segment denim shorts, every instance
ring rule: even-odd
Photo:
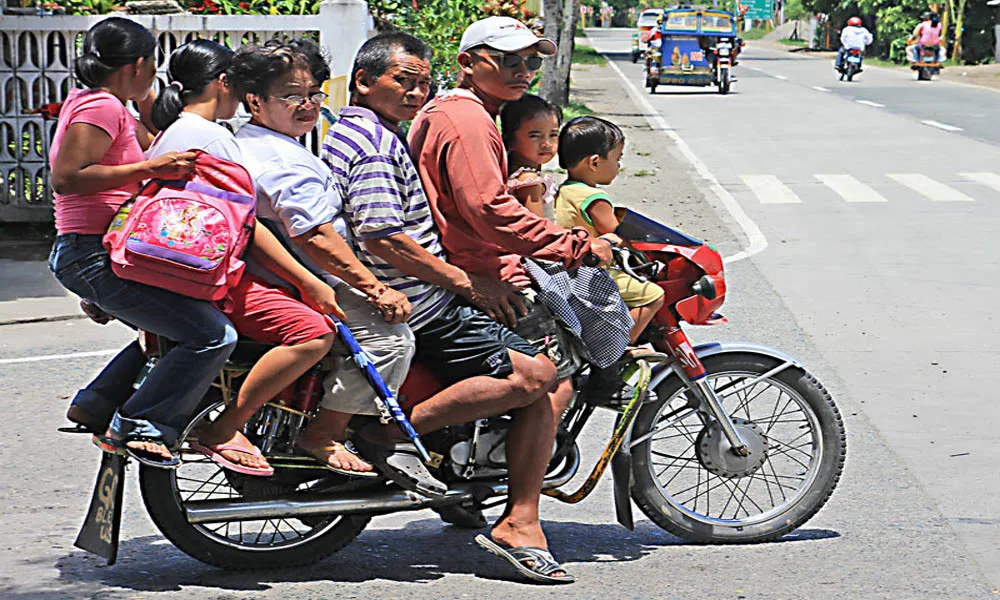
[[[576,342],[547,307],[535,298],[535,293],[528,289],[524,299],[529,311],[528,315],[519,319],[514,331],[535,348],[537,353],[541,353],[548,357],[556,366],[559,380],[569,378],[586,363],[576,350]]]

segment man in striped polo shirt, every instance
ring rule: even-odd
[[[448,263],[431,210],[398,123],[412,119],[426,100],[430,83],[429,48],[417,38],[403,33],[388,33],[367,40],[356,57],[351,78],[352,105],[343,109],[325,138],[321,157],[330,165],[341,189],[346,219],[360,260],[382,281],[407,295],[414,309],[408,322],[417,337],[417,358],[448,387],[413,408],[411,422],[420,434],[517,409],[507,442],[510,488],[507,510],[494,527],[506,529],[515,539],[521,529],[537,529],[540,486],[524,482],[541,481],[543,473],[530,472],[545,467],[553,447],[545,430],[552,429],[553,414],[546,394],[556,381],[556,366],[538,350],[495,319],[515,319],[526,310],[514,288],[492,278],[475,277]],[[392,426],[363,428],[354,440],[360,451],[399,483],[414,489],[398,465],[384,458],[400,433]]]

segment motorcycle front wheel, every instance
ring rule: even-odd
[[[222,401],[210,401],[207,406],[194,417],[181,443],[182,464],[175,471],[141,466],[139,475],[142,497],[150,516],[162,534],[178,548],[195,559],[220,568],[237,570],[302,566],[313,564],[341,549],[357,537],[370,521],[368,516],[326,516],[229,521],[219,523],[191,524],[186,517],[185,505],[191,501],[247,499],[263,500],[280,495],[308,493],[309,482],[282,481],[279,470],[274,477],[249,476],[225,470],[204,456],[191,450],[187,441],[195,424],[206,423],[215,419],[224,407]]]
[[[803,525],[827,502],[839,481],[846,456],[846,435],[841,415],[829,393],[811,373],[793,366],[774,372],[783,363],[770,356],[750,352],[710,356],[703,361],[712,385],[745,438],[753,438],[754,454],[737,468],[727,455],[728,447],[715,421],[698,410],[699,402],[677,377],[669,377],[655,389],[655,395],[638,414],[632,433],[633,499],[641,510],[660,527],[684,539],[700,543],[755,543],[779,538]]]

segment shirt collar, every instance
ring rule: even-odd
[[[339,114],[341,118],[346,118],[355,117],[367,119],[371,121],[379,123],[394,133],[399,134],[399,127],[388,122],[382,118],[377,113],[366,107],[355,105],[342,107]]]

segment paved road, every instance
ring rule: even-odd
[[[593,45],[613,57],[618,68],[722,185],[715,200],[736,203],[758,230],[768,246],[751,259],[875,425],[894,453],[900,456],[995,587],[1000,581],[1000,480],[993,454],[998,446],[996,374],[1000,363],[1000,324],[995,311],[996,283],[1000,274],[997,238],[1000,209],[1000,124],[995,117],[997,92],[939,81],[918,83],[905,71],[869,68],[853,83],[838,82],[829,62],[750,45],[743,56],[733,94],[722,97],[709,89],[662,87],[652,96],[642,89],[642,68],[627,61],[625,32],[591,31]]]
[[[819,198],[793,182],[790,188],[803,203],[761,206],[739,175],[787,174],[773,169],[812,147],[822,123],[783,131],[763,115],[743,125],[733,148],[728,121],[750,106],[794,115],[780,103],[789,84],[749,73],[731,97],[661,95],[652,100],[715,174],[748,217],[738,222],[727,210],[711,211],[700,191],[710,189],[672,141],[646,123],[649,111],[629,98],[613,70],[591,67],[574,74],[574,84],[592,107],[625,125],[629,143],[625,174],[610,188],[614,198],[711,241],[732,257],[748,249],[741,227],[755,221],[770,246],[726,268],[731,291],[725,310],[731,325],[691,331],[695,340],[746,339],[780,347],[808,364],[839,400],[849,432],[849,460],[842,484],[827,507],[799,531],[775,544],[717,547],[688,545],[639,517],[634,533],[614,525],[609,483],[603,482],[592,497],[575,507],[544,500],[545,526],[555,553],[581,580],[571,587],[546,590],[510,581],[510,571],[471,543],[472,533],[442,526],[430,511],[379,518],[347,549],[313,568],[237,574],[221,572],[186,557],[163,540],[145,515],[131,477],[119,564],[110,568],[71,546],[93,483],[97,457],[85,438],[56,436],[67,398],[106,360],[106,353],[130,339],[124,328],[73,321],[0,327],[0,464],[3,542],[0,546],[0,596],[14,598],[517,598],[541,593],[553,598],[704,598],[708,599],[975,598],[992,596],[967,530],[996,531],[988,509],[970,505],[984,490],[969,474],[994,438],[963,438],[964,457],[951,440],[958,412],[982,408],[960,345],[940,334],[926,336],[905,305],[926,306],[912,280],[942,278],[955,290],[966,283],[964,268],[990,271],[974,262],[962,267],[955,252],[906,276],[908,296],[895,289],[912,260],[910,244],[889,255],[886,241],[857,239],[869,231],[885,235],[899,218],[918,236],[929,217],[952,229],[958,217],[927,201],[912,202],[909,211],[894,208],[901,198],[887,191],[888,203],[841,207],[831,191]],[[596,458],[610,423],[606,416],[585,431],[584,460]],[[946,322],[947,334],[977,339],[991,323],[958,319]],[[881,222],[844,225],[871,208],[882,211]],[[627,37],[613,33],[597,45],[627,48]],[[706,129],[704,107],[721,113],[721,122]],[[991,415],[985,411],[966,418],[967,427],[976,428]],[[885,351],[867,340],[869,335],[888,345]],[[978,202],[949,205],[982,210]],[[770,152],[750,169],[744,162]],[[963,489],[944,503],[942,492]],[[918,449],[929,457],[924,463],[913,459]],[[636,76],[631,64],[620,65],[631,78]],[[977,520],[964,524],[954,520],[961,515]],[[945,302],[939,312],[957,310]]]

